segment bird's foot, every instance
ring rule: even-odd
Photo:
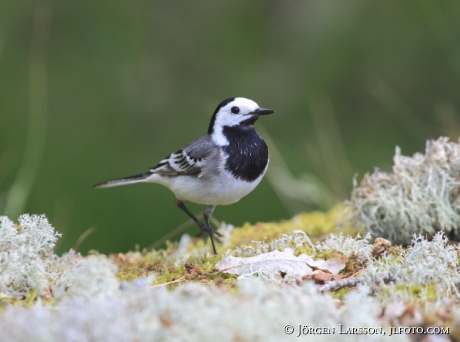
[[[221,239],[218,237],[222,237],[222,234],[218,232],[214,229],[213,228],[201,223],[200,225],[199,223],[199,227],[201,231],[197,234],[197,237],[202,238],[204,241],[206,243],[209,236],[212,235],[217,242],[221,243]]]

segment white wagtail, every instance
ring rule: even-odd
[[[147,172],[98,184],[94,188],[102,188],[142,182],[158,183],[167,187],[174,193],[177,206],[196,222],[202,232],[201,236],[206,237],[206,232],[210,236],[214,253],[217,254],[214,242],[214,234],[221,235],[211,228],[209,218],[217,205],[227,205],[236,202],[249,193],[257,186],[266,172],[269,160],[269,152],[266,144],[256,132],[253,125],[260,116],[275,113],[270,109],[260,108],[254,101],[244,98],[239,97],[226,99],[218,105],[211,119],[207,134],[196,139],[181,149],[165,158]],[[199,220],[184,206],[184,201],[207,205],[204,215],[206,225]]]

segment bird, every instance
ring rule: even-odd
[[[104,188],[137,183],[157,183],[167,187],[173,192],[177,206],[183,211],[197,224],[201,231],[200,235],[206,241],[208,234],[211,241],[213,252],[217,254],[214,239],[218,240],[219,233],[210,226],[210,218],[217,205],[226,205],[234,203],[250,193],[259,184],[267,170],[269,161],[269,153],[267,145],[254,129],[254,123],[262,116],[274,113],[272,109],[261,108],[257,103],[249,99],[241,97],[234,97],[222,101],[216,108],[211,118],[207,133],[199,137],[180,149],[165,158],[146,172],[96,184],[93,188]],[[207,206],[204,212],[205,223],[201,222],[185,205],[184,201],[197,203]]]

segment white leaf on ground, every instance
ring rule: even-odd
[[[345,264],[337,258],[333,258],[326,261],[321,259],[317,260],[313,260],[310,256],[303,254],[295,256],[292,250],[286,249],[284,252],[276,251],[265,253],[252,257],[237,257],[229,256],[223,259],[216,264],[216,268],[227,273],[240,275],[244,274],[264,272],[294,274],[300,276],[311,275],[313,271],[312,267],[318,269],[324,270],[333,274],[336,274],[345,267]]]

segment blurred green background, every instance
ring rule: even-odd
[[[407,155],[423,150],[427,139],[445,135],[457,141],[460,131],[460,1],[267,1],[89,1],[0,1],[0,212],[15,220],[20,213],[44,213],[63,236],[58,247],[58,253],[77,245],[79,251],[121,252],[160,243],[167,233],[187,222],[187,216],[175,207],[172,193],[160,185],[144,184],[93,191],[92,184],[145,171],[167,155],[205,132],[214,109],[222,99],[237,96],[252,98],[261,106],[275,109],[277,114],[258,120],[257,129],[269,144],[272,155],[269,173],[255,191],[234,205],[216,208],[215,218],[238,226],[242,223],[286,219],[300,211],[323,210],[348,197],[354,173],[361,176],[375,167],[390,171],[396,144]],[[196,234],[198,229],[190,224],[175,239],[185,232]],[[204,207],[189,205],[198,214]]]

